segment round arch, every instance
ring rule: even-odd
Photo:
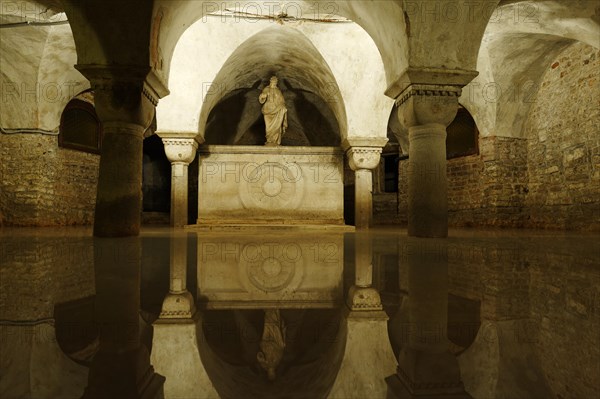
[[[158,132],[204,134],[202,130],[208,114],[214,105],[225,95],[240,87],[240,81],[249,87],[260,79],[267,79],[269,73],[282,69],[295,70],[292,81],[317,95],[327,103],[338,120],[341,139],[348,137],[385,137],[389,113],[394,101],[384,94],[387,84],[382,58],[370,36],[358,25],[352,22],[319,24],[313,23],[279,25],[268,21],[256,21],[252,23],[235,23],[231,20],[223,22],[218,18],[211,18],[206,21],[198,21],[185,32],[175,50],[170,69],[169,87],[171,94],[160,101],[157,110]],[[279,66],[260,72],[267,75],[248,78],[253,71],[246,71],[260,62],[266,66],[270,64]],[[275,36],[287,44],[283,46],[276,43]],[[245,57],[252,58],[252,62],[242,62]],[[253,45],[256,52],[248,51]],[[237,64],[237,68],[227,67]]]
[[[370,36],[382,58],[386,77],[386,87],[397,79],[397,74],[408,66],[408,38],[406,22],[401,0],[379,1],[376,7],[369,1],[342,1],[308,0],[275,2],[242,0],[217,2],[205,0],[190,2],[175,2],[168,0],[155,0],[154,5],[151,44],[151,63],[167,83],[169,79],[171,66],[176,46],[186,30],[200,20],[206,22],[212,14],[228,10],[237,10],[248,19],[250,15],[267,16],[287,15],[299,21],[314,20],[325,22],[335,20],[340,17],[356,22]]]

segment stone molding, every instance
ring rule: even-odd
[[[303,155],[307,153],[321,155],[327,155],[338,156],[342,155],[342,151],[337,147],[324,147],[290,146],[281,146],[277,147],[269,146],[257,146],[235,145],[203,145],[199,147],[198,152],[203,155],[214,154],[279,154],[283,152],[287,155]],[[159,133],[159,136],[163,137],[162,133]]]
[[[462,93],[462,88],[457,86],[433,85],[411,85],[402,92],[396,100],[396,106],[400,107],[412,97],[418,96],[421,97],[455,97],[458,99]]]
[[[386,145],[389,140],[387,137],[348,137],[343,140],[341,145],[342,149],[346,151],[352,147],[378,147],[382,148],[386,146]]]

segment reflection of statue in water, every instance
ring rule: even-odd
[[[260,350],[257,354],[257,359],[259,364],[267,373],[269,380],[273,381],[276,377],[275,370],[281,361],[284,351],[285,346],[286,328],[277,308],[273,310],[265,310],[264,325],[263,335],[260,344]]]
[[[274,75],[270,80],[270,85],[264,88],[259,97],[259,102],[263,104],[262,111],[265,120],[266,130],[266,145],[271,146],[277,146],[281,144],[281,139],[288,126],[287,119],[287,110],[285,106],[285,101],[282,93],[277,86],[278,80]]]

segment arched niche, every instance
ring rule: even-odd
[[[346,131],[346,119],[344,103],[335,78],[328,65],[313,44],[300,32],[292,28],[284,27],[270,27],[253,36],[236,49],[226,62],[207,91],[200,115],[198,129],[208,144],[234,144],[238,143],[263,145],[264,141],[260,136],[264,134],[262,117],[258,97],[263,87],[267,86],[269,77],[277,76],[280,82],[279,86],[283,93],[288,111],[289,128],[283,143],[290,145],[339,145],[341,133]]]

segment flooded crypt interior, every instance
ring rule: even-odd
[[[509,398],[593,397],[598,388],[599,336],[598,297],[600,256],[595,246],[597,235],[528,231],[450,230],[448,239],[417,239],[398,228],[378,228],[363,232],[200,232],[176,231],[166,228],[144,228],[137,238],[93,238],[88,228],[3,228],[1,282],[2,398],[155,397],[161,389],[168,398],[385,398],[410,378],[425,397],[440,397]]]
[[[280,1],[62,0],[0,1],[0,40],[0,398],[164,398],[187,399],[221,398],[442,399],[599,398],[600,392],[600,8],[595,1],[548,0]]]

